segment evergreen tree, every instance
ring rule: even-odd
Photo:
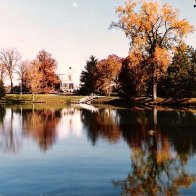
[[[192,96],[192,92],[196,90],[195,79],[196,73],[195,75],[196,65],[193,61],[194,58],[191,58],[192,50],[190,47],[179,47],[177,50],[176,54],[174,56],[171,64],[168,68],[167,72],[159,84],[159,91],[162,96],[177,98],[190,97]]]
[[[193,47],[189,47],[189,53],[191,60],[192,64],[192,68],[190,69],[192,69],[191,74],[191,81],[190,88],[191,86],[190,92],[191,90],[191,95],[192,97],[196,97],[196,51]]]
[[[143,95],[146,91],[146,76],[141,68],[143,66],[137,67],[139,66],[134,66],[133,62],[128,57],[123,61],[122,65],[121,70],[118,77],[119,87],[119,92],[120,96],[130,99],[132,97],[139,96]],[[142,64],[145,64],[145,62],[142,62]]]
[[[135,82],[134,74],[132,70],[130,68],[128,64],[128,60],[126,59],[123,63],[121,69],[121,71],[120,71],[118,79],[120,88],[119,87],[119,92],[120,96],[127,98],[132,97],[137,95],[136,86],[134,80]]]
[[[91,56],[87,61],[83,71],[82,72],[80,78],[81,87],[80,88],[80,94],[82,94],[87,95],[95,92],[96,75],[95,77],[95,75],[96,65],[98,61],[95,56]]]

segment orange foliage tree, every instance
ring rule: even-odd
[[[114,86],[116,86],[117,82],[117,77],[120,71],[122,63],[122,59],[119,57],[115,55],[109,55],[107,58],[100,61],[96,64],[96,70],[95,74],[96,82],[95,86],[96,90],[103,93],[107,95],[110,95]]]
[[[148,68],[148,73],[149,78],[147,79],[152,80],[152,86],[153,100],[156,100],[157,96],[157,84],[160,77],[165,70],[167,70],[171,57],[171,55],[176,46],[183,41],[184,36],[193,31],[193,28],[186,19],[179,19],[178,14],[178,10],[172,8],[170,4],[161,4],[155,1],[149,0],[151,1],[127,0],[124,6],[119,6],[116,11],[120,21],[111,23],[111,27],[115,27],[120,29],[124,31],[125,35],[130,39],[130,55],[131,61],[135,62],[135,65],[140,66],[141,62],[145,61]]]
[[[57,67],[57,63],[55,59],[53,58],[52,58],[51,54],[47,52],[44,50],[43,50],[39,52],[36,58],[33,62],[34,66],[36,66],[38,70],[42,75],[41,84],[42,92],[44,93],[48,93],[52,91],[59,82],[58,78],[55,72],[55,70]]]
[[[34,102],[34,94],[41,93],[42,91],[42,82],[41,82],[43,79],[44,78],[42,72],[39,71],[39,67],[34,63],[36,62],[30,62],[28,66],[24,75],[24,79],[28,88],[29,88],[31,93],[32,93],[32,99]]]

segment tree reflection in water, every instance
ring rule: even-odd
[[[100,109],[99,111],[91,112],[90,110],[86,110],[84,109],[82,110],[81,111],[81,119],[87,131],[88,138],[90,139],[93,145],[95,145],[97,141],[100,137],[104,139],[105,139],[111,143],[116,143],[121,137],[121,131],[118,125],[118,121],[119,121],[118,115],[116,111],[108,109]]]
[[[56,127],[61,117],[61,110],[45,109],[43,110],[35,110],[31,111],[25,110],[23,113],[23,130],[25,135],[33,137],[37,143],[40,147],[41,150],[45,151],[51,146],[52,146],[56,139]]]
[[[14,124],[13,126],[14,114],[13,109],[10,110],[10,121],[9,123],[5,123],[4,120],[6,113],[6,109],[2,106],[0,106],[0,148],[3,152],[7,153],[11,153],[11,152],[15,153],[16,152],[20,149],[21,145],[21,138],[15,133],[14,132]]]
[[[92,112],[88,110],[68,109],[35,109],[34,107],[25,109],[21,106],[6,108],[0,106],[0,149],[6,152],[17,152],[21,145],[23,137],[32,137],[39,146],[42,151],[45,151],[54,144],[57,138],[58,125],[61,124],[61,128],[65,133],[70,131],[78,133],[79,129],[74,125],[81,120],[86,131],[89,139],[94,146],[100,137],[110,143],[117,143],[122,137],[129,146],[131,150],[131,169],[126,179],[113,181],[114,187],[120,187],[123,195],[176,195],[181,187],[188,187],[196,180],[194,175],[190,174],[186,168],[190,158],[196,153],[196,117],[192,112],[179,111],[157,111],[157,107],[152,110],[120,110],[102,109]],[[14,124],[20,125],[21,134],[17,134]],[[21,122],[17,122],[19,119]]]
[[[1,143],[0,147],[4,152],[11,153],[9,152],[15,153],[19,150],[22,144],[24,137],[32,137],[37,143],[42,151],[46,151],[56,140],[56,127],[61,117],[61,110],[47,109],[35,109],[34,107],[25,109],[21,106],[12,106],[11,108],[7,108],[6,111],[2,106],[0,109],[0,137],[1,137],[0,141]],[[5,121],[5,115],[7,115],[7,119],[9,119],[9,123]],[[21,123],[16,121],[21,120]],[[19,114],[20,118],[17,118]]]
[[[115,187],[120,187],[122,191],[122,195],[178,195],[180,188],[188,188],[196,180],[195,175],[190,174],[186,168],[189,159],[193,154],[195,152],[196,134],[193,129],[195,129],[195,117],[192,113],[171,112],[171,115],[165,112],[161,112],[157,114],[156,107],[153,112],[142,111],[139,112],[135,111],[130,113],[130,115],[124,113],[120,111],[120,125],[125,139],[132,150],[131,161],[131,171],[125,180],[114,180],[113,183]],[[128,117],[131,123],[127,125],[126,120]],[[191,122],[193,124],[187,124]],[[184,135],[184,137],[180,136]]]

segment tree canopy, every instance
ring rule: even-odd
[[[55,85],[57,85],[59,82],[58,78],[55,72],[55,70],[57,67],[57,63],[55,59],[53,58],[52,58],[51,54],[44,50],[43,50],[39,52],[36,58],[33,62],[34,66],[37,66],[40,73],[42,73],[42,77],[41,84],[42,92],[47,93],[54,89]]]
[[[176,51],[172,60],[172,62],[169,66],[167,71],[160,81],[159,86],[159,90],[162,96],[172,97],[179,98],[194,96],[193,94],[196,90],[196,62],[194,58],[195,58],[195,50],[193,50],[193,48],[186,46],[182,46],[184,47],[179,47]]]
[[[110,95],[112,91],[113,87],[117,85],[117,81],[118,75],[120,71],[122,64],[122,58],[121,58],[116,55],[110,55],[106,58],[108,59],[104,59],[98,62],[96,66],[96,70],[95,74],[97,79],[96,82],[95,87],[97,91],[107,95]]]
[[[193,31],[193,28],[186,19],[179,19],[178,12],[177,10],[172,8],[170,4],[161,4],[155,1],[146,1],[128,0],[124,6],[119,6],[116,11],[119,18],[119,22],[113,22],[111,26],[122,30],[125,34],[130,40],[130,52],[129,56],[131,60],[136,66],[140,66],[142,61],[146,61],[145,67],[148,67],[148,72],[143,74],[148,74],[149,78],[152,82],[153,99],[156,100],[157,96],[157,83],[163,72],[166,71],[172,56],[172,53],[176,46],[178,46],[183,40],[184,36]]]

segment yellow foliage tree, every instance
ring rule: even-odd
[[[178,10],[172,8],[170,4],[163,4],[163,5],[158,2],[151,0],[150,1],[144,0],[127,0],[124,6],[119,6],[116,11],[120,21],[111,23],[111,27],[119,28],[124,31],[125,35],[130,39],[130,58],[133,57],[133,61],[138,65],[144,60],[147,62],[149,79],[152,79],[152,84],[153,100],[156,100],[157,96],[157,83],[163,71],[167,70],[172,54],[172,53],[176,46],[183,42],[183,38],[189,33],[193,31],[193,28],[186,19],[179,19]],[[136,56],[133,54],[137,54],[138,58],[139,59],[135,59]]]

